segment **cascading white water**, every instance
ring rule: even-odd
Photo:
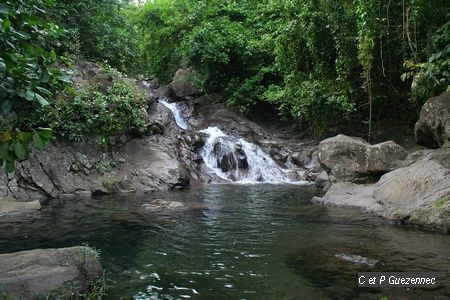
[[[219,177],[227,181],[242,183],[255,183],[259,182],[278,183],[290,183],[297,182],[291,179],[292,170],[282,168],[266,153],[259,147],[241,138],[237,138],[227,135],[217,127],[210,127],[200,131],[208,136],[204,145],[201,150],[201,155],[206,166],[211,170]],[[158,100],[173,113],[177,125],[181,128],[187,130],[189,126],[176,103],[170,103],[163,98]]]
[[[216,127],[210,127],[199,132],[207,134],[208,138],[201,151],[201,155],[207,167],[214,171],[215,174],[225,180],[243,183],[267,182],[274,183],[290,182],[292,181],[289,177],[289,170],[285,170],[275,163],[272,158],[259,147],[240,138],[231,137]]]
[[[173,113],[177,126],[185,130],[186,130],[189,128],[189,124],[187,122],[183,117],[176,103],[170,103],[165,100],[160,98],[159,101],[162,104],[166,107]]]

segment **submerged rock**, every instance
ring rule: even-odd
[[[158,199],[151,202],[152,203],[147,203],[142,205],[142,208],[147,211],[162,210],[176,210],[185,208],[185,206],[182,202],[165,200]]]
[[[373,255],[368,251],[364,250],[357,254],[352,254],[353,250],[338,248],[330,245],[326,248],[320,248],[316,247],[312,248],[305,248],[298,252],[287,256],[286,264],[290,267],[297,273],[317,286],[326,297],[332,299],[353,299],[358,298],[358,291],[354,289],[356,282],[356,276],[358,272],[377,271],[381,271],[383,266],[377,259],[369,258]]]
[[[396,169],[401,166],[408,154],[406,150],[392,141],[371,145],[360,138],[351,137],[343,135],[339,135],[322,141],[319,145],[319,150],[318,157],[320,162],[332,177],[335,181],[364,182],[368,182],[373,181],[383,174]]]
[[[74,287],[74,292],[78,291],[83,292],[88,288],[88,284],[92,282],[103,274],[102,268],[99,262],[97,254],[95,251],[87,247],[70,247],[72,248],[50,249],[39,249],[6,254],[0,254],[0,285],[6,293],[20,299],[35,299],[41,296],[45,296],[49,293],[63,287],[66,283]]]
[[[439,96],[431,98],[426,102],[422,108],[419,119],[415,126],[415,135],[417,144],[422,145],[429,148],[450,147],[450,92],[446,92]]]
[[[26,202],[20,202],[13,198],[1,198],[0,196],[0,217],[6,215],[23,213],[35,211],[39,210],[41,208],[40,201],[38,200]]]
[[[373,268],[381,264],[380,260],[372,259],[358,255],[349,254],[343,253],[339,253],[334,256],[344,261],[346,261],[354,264],[357,265],[367,266],[368,267]]]

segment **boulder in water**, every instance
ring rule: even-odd
[[[450,149],[441,149],[433,152],[409,166],[397,169],[382,176],[376,184],[363,185],[346,182],[335,183],[322,198],[314,197],[313,202],[342,206],[355,206],[370,212],[374,212],[390,220],[403,224],[410,224],[446,232],[450,231]]]
[[[281,149],[278,147],[274,147],[274,146],[270,148],[269,153],[273,160],[281,164],[282,164],[286,163],[288,157],[286,154],[282,153]]]
[[[415,135],[417,144],[422,145],[429,148],[450,147],[450,92],[446,92],[439,96],[431,98],[426,102],[422,108],[419,119],[415,126]]]
[[[243,170],[248,169],[249,165],[248,163],[246,154],[241,145],[236,143],[231,143],[232,147],[231,148],[229,143],[225,143],[223,138],[217,140],[216,144],[214,145],[213,152],[217,159],[217,165],[221,170],[222,172],[226,173],[232,170],[238,169]]]

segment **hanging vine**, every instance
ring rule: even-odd
[[[362,78],[363,76],[363,85],[368,97],[369,112],[368,125],[368,141],[371,141],[372,137],[372,109],[373,105],[372,82],[372,66],[374,58],[373,52],[375,44],[374,42],[376,34],[376,23],[377,15],[375,14],[377,5],[375,1],[369,1],[359,0],[357,3],[357,12],[358,20],[357,18],[358,30],[358,59],[363,69]]]

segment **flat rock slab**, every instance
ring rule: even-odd
[[[39,200],[37,200],[29,202],[20,202],[13,198],[1,198],[0,196],[0,217],[6,215],[35,211],[39,210],[41,207]]]
[[[0,290],[19,299],[34,299],[41,295],[45,295],[57,289],[65,284],[74,283],[81,290],[85,288],[88,281],[94,280],[102,274],[102,269],[95,251],[87,247],[70,247],[72,248],[48,249],[39,249],[6,254],[0,254]]]
[[[446,232],[450,231],[450,149],[440,149],[429,153],[421,159],[409,166],[397,169],[382,176],[376,184],[357,184],[349,182],[339,182],[333,185],[322,198],[314,197],[313,202],[338,206],[351,206],[358,207],[366,211],[375,213],[389,220],[401,223],[414,225]]]
[[[375,189],[375,185],[360,185],[348,182],[341,182],[339,183],[333,184],[326,194],[322,197],[314,197],[312,201],[316,203],[330,205],[335,206],[352,207],[356,207],[360,208],[366,212],[377,213],[381,213],[383,210],[382,206],[376,202],[375,198],[373,197],[373,193]]]

